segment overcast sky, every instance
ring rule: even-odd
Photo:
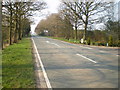
[[[31,25],[31,29],[32,33],[34,32],[35,28],[41,19],[43,19],[49,14],[53,13],[57,13],[58,12],[58,8],[60,4],[60,0],[44,0],[47,4],[47,6],[48,8],[42,11],[42,14],[44,15],[40,16],[37,15],[33,17],[34,21],[34,24]],[[38,14],[39,14],[39,13],[38,12]]]

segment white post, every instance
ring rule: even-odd
[[[81,43],[83,43],[83,37],[81,40]]]
[[[108,47],[108,42],[107,45]]]

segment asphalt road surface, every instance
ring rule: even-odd
[[[49,38],[36,36],[37,37],[33,37],[33,39],[36,45],[38,52],[40,56],[46,72],[52,88],[118,88],[118,57],[119,57],[117,48],[105,48],[88,46],[80,45],[73,44],[58,40],[52,39]]]

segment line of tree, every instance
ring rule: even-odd
[[[33,22],[30,20],[30,16],[35,15],[33,14],[37,11],[40,11],[46,7],[46,3],[41,1],[37,2],[25,2],[21,0],[17,1],[18,2],[11,0],[6,1],[8,0],[1,2],[2,8],[2,48],[4,48],[4,45],[8,44],[9,45],[14,44],[12,43],[17,43],[18,41],[22,39],[22,37],[28,36],[30,33],[30,24]]]
[[[115,3],[113,2],[106,2],[99,0],[94,0],[94,3],[93,1],[83,0],[82,2],[80,1],[75,2],[70,1],[72,2],[63,1],[61,5],[58,13],[56,14],[51,15],[45,20],[40,21],[40,22],[36,28],[36,33],[39,34],[53,36],[58,37],[62,37],[66,38],[67,35],[70,38],[74,38],[75,40],[79,40],[83,39],[83,43],[86,43],[86,45],[88,40],[89,42],[91,38],[92,39],[91,41],[102,43],[108,43],[111,36],[113,39],[113,41],[112,42],[116,44],[117,47],[120,40],[120,39],[118,36],[119,34],[120,22],[114,18],[115,14],[114,11]],[[101,27],[101,28],[102,31],[99,30],[99,32],[94,26],[101,23],[104,24],[104,27]],[[45,30],[48,30],[48,32],[43,31]],[[66,36],[65,36],[63,35],[66,33]],[[94,30],[95,31],[90,31],[90,30]],[[99,39],[96,37],[99,36]],[[67,28],[64,28],[62,27],[66,27]],[[57,18],[52,18],[55,17]],[[101,38],[100,36],[101,34]]]
[[[61,10],[63,14],[63,16],[67,16],[65,15],[69,16],[71,23],[74,25],[76,33],[75,36],[77,40],[77,29],[80,28],[78,27],[82,25],[84,29],[83,39],[84,41],[87,40],[87,32],[88,28],[90,28],[92,24],[97,23],[95,24],[100,23],[101,23],[101,18],[103,18],[99,16],[103,14],[104,12],[104,15],[106,11],[110,8],[113,3],[111,2],[103,2],[100,0],[89,1],[87,0],[82,0],[84,1],[71,2],[73,1],[69,2],[65,2],[65,0],[62,5],[63,6],[65,7],[61,8]]]
[[[53,14],[51,15],[45,19],[40,22],[37,26],[35,30],[36,33],[41,35],[45,35],[57,37],[66,37],[64,38],[69,39],[71,35],[72,30],[72,26],[70,22],[65,18],[61,18],[60,14]]]
[[[2,45],[1,41],[2,43],[2,21],[1,23],[2,19],[2,4],[0,0],[0,51],[2,46]]]

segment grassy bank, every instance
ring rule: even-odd
[[[68,42],[73,43],[79,44],[80,42],[80,40],[70,39],[69,40],[64,38],[58,37],[52,37],[46,36],[49,38],[56,39]]]
[[[86,44],[83,45],[85,45],[98,46],[105,46],[106,48],[106,46],[109,47],[118,47],[119,46],[119,43],[118,46],[116,44],[116,46],[113,44],[112,46],[108,45],[110,46],[107,46],[107,43],[103,43],[99,42],[100,41],[95,42],[91,40],[87,40]],[[79,44],[83,44],[84,43],[80,43],[80,40],[70,39],[69,40],[61,37],[57,37],[45,36],[46,37],[54,39],[56,39],[64,41],[71,43]]]
[[[3,53],[2,56],[3,54],[2,61],[2,86],[6,88],[34,88],[35,86],[34,71],[33,67],[34,69],[32,58],[31,47],[31,43],[30,39],[26,38],[25,38],[18,43],[19,44],[14,44],[4,49],[2,53]]]

